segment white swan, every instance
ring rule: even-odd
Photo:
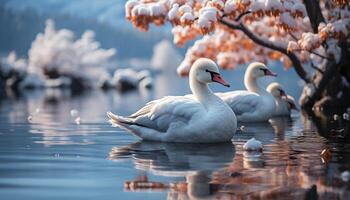
[[[117,116],[109,112],[107,114],[113,124],[130,131],[137,136],[145,140],[172,142],[197,143],[209,143],[230,141],[236,130],[237,126],[237,121],[234,112],[229,108],[227,104],[214,94],[208,87],[208,83],[217,82],[225,86],[229,86],[221,77],[217,66],[213,61],[203,58],[199,58],[192,66],[190,72],[190,87],[195,97],[193,98],[182,96],[170,96],[152,101],[135,113],[128,117]]]
[[[262,63],[255,62],[249,65],[245,73],[244,82],[245,86],[247,90],[235,91],[224,93],[218,93],[217,95],[225,101],[231,108],[237,116],[237,120],[243,122],[250,122],[267,121],[271,117],[275,110],[275,101],[273,96],[268,92],[264,89],[259,86],[257,82],[258,78],[266,76],[276,76],[276,74],[272,72]]]
[[[274,113],[273,116],[290,116],[291,112],[291,109],[295,109],[298,110],[295,104],[294,98],[286,94],[281,85],[275,82],[270,84],[269,84],[267,88],[267,91],[273,95],[275,99],[276,108]]]

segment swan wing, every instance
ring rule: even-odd
[[[125,123],[129,125],[135,125],[155,130],[159,132],[166,132],[172,124],[186,124],[196,115],[204,112],[204,107],[197,101],[191,98],[179,96],[168,96],[161,99],[156,100],[152,101],[147,104],[142,108],[133,114],[128,117],[123,117],[122,123]],[[115,122],[112,117],[112,122],[120,125],[121,120],[117,119]]]
[[[222,99],[229,105],[236,115],[240,115],[244,113],[254,112],[257,108],[261,100],[259,96],[255,93],[247,91],[232,91],[234,92],[220,93],[216,94]]]

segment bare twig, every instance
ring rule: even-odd
[[[308,50],[301,49],[298,49],[294,51],[306,51],[310,53],[318,56],[324,59],[331,60],[333,61],[335,59],[325,56],[326,55],[322,55],[316,52]],[[294,35],[295,34],[289,32],[289,35],[296,41],[300,40]]]
[[[321,58],[331,61],[334,61],[334,58],[329,57],[325,56],[313,51],[301,49],[296,49],[292,51],[306,51],[310,53],[311,54],[313,54],[320,57]]]
[[[322,74],[324,73],[324,71],[320,69],[320,68],[316,66],[315,66],[311,61],[310,66],[317,71]]]
[[[250,11],[247,11],[242,13],[234,20],[238,22],[242,17],[253,12]]]
[[[334,58],[328,57],[324,55],[322,55],[313,51],[308,51],[308,52],[318,56],[324,59],[326,59],[330,61],[334,61]]]
[[[293,33],[289,32],[289,35],[296,41],[298,41],[298,39]]]

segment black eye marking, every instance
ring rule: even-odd
[[[267,71],[267,69],[265,68],[260,68],[260,70],[262,70],[265,74]]]
[[[214,77],[214,75],[221,75],[219,73],[211,71],[207,69],[205,71],[209,73],[210,73],[212,80]]]

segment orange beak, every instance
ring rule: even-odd
[[[227,87],[230,87],[230,84],[225,81],[221,76],[220,74],[216,73],[212,73],[212,81],[219,83]]]

